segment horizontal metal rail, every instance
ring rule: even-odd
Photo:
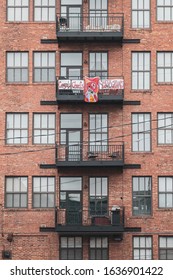
[[[93,142],[86,144],[74,142],[70,142],[68,145],[60,144],[56,144],[56,162],[67,161],[65,162],[74,161],[89,161],[93,160],[98,161],[113,161],[111,160],[122,161],[124,158],[124,146],[121,141],[116,143],[118,144],[111,144],[109,143],[102,145],[96,142],[93,146]]]
[[[106,14],[98,15],[92,14],[88,15],[84,14],[79,14],[76,13],[72,14],[68,14],[70,15],[62,14],[57,14],[57,31],[60,32],[115,32],[122,33],[123,31],[123,15],[121,14]]]
[[[92,225],[98,226],[96,225],[108,226],[112,225],[113,226],[117,226],[121,225],[124,226],[124,207],[114,206],[108,209],[104,209],[95,211],[91,210],[83,210],[83,209],[76,211],[78,210],[62,209],[56,208],[55,211],[55,227],[58,223],[58,225],[73,225],[94,226]]]

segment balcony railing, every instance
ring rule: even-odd
[[[114,166],[123,166],[124,164],[124,146],[122,142],[111,143],[102,145],[95,145],[88,143],[86,145],[86,142],[82,144],[80,143],[74,142],[76,143],[70,142],[70,145],[56,144],[56,163],[57,167],[70,166],[76,167],[79,166]]]
[[[84,102],[84,80],[79,77],[73,78],[74,79],[63,77],[59,77],[56,81],[56,93],[57,101],[60,102]],[[124,81],[123,77],[109,77],[107,78],[102,78],[99,80],[99,84],[98,101],[101,102],[119,102],[123,101],[124,93]]]
[[[95,214],[93,211],[85,210],[82,209],[77,211],[77,210],[60,209],[56,208],[55,213],[55,227],[56,231],[61,232],[82,232],[86,233],[87,232],[91,234],[95,232],[105,232],[109,233],[122,232],[124,231],[124,207],[114,206],[113,207],[109,209],[103,214],[98,211]]]
[[[74,39],[71,35],[75,36],[75,38],[80,38],[84,37],[85,39],[90,38],[103,38],[101,37],[110,38],[122,38],[123,36],[123,30],[124,26],[123,21],[123,15],[121,14],[98,15],[78,14],[73,14],[68,15],[62,14],[57,14],[57,18],[56,25],[57,35],[58,39],[67,37],[73,39]]]

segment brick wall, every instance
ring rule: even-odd
[[[125,227],[141,227],[141,232],[136,235],[153,235],[153,258],[158,260],[158,235],[170,234],[173,230],[173,210],[158,210],[158,176],[172,176],[172,157],[173,153],[172,146],[157,146],[157,121],[152,121],[152,153],[135,153],[131,151],[131,125],[124,125],[131,123],[131,113],[140,112],[150,112],[153,120],[157,118],[157,112],[172,112],[173,105],[172,90],[172,85],[159,85],[156,81],[156,51],[172,51],[172,39],[170,35],[172,30],[172,24],[166,23],[161,24],[156,22],[156,12],[155,1],[151,1],[151,28],[147,30],[137,30],[131,29],[131,0],[125,1],[109,1],[109,12],[114,13],[124,13],[124,39],[140,39],[140,43],[117,45],[113,43],[97,43],[41,44],[41,39],[56,39],[55,23],[37,23],[32,21],[33,15],[33,0],[30,1],[30,21],[25,23],[12,23],[6,22],[6,0],[1,0],[0,27],[0,98],[1,102],[0,109],[0,218],[0,250],[12,250],[12,259],[59,259],[59,238],[57,233],[41,233],[39,229],[42,224],[50,227],[54,225],[54,210],[38,210],[32,209],[32,176],[56,176],[56,205],[59,205],[59,176],[81,176],[83,180],[83,186],[88,184],[89,176],[109,176],[109,205],[115,205],[125,206]],[[48,145],[33,145],[31,136],[33,127],[33,114],[37,112],[56,113],[56,129],[57,137],[55,141],[59,141],[59,117],[61,112],[83,112],[83,124],[86,123],[84,130],[88,129],[88,113],[109,113],[109,126],[115,126],[109,129],[109,138],[114,138],[125,143],[125,164],[141,164],[141,169],[126,169],[122,172],[115,169],[106,169],[103,174],[102,170],[84,169],[70,170],[40,169],[40,162],[55,164],[55,152],[50,144],[50,150],[46,150],[28,153],[22,151],[48,148]],[[123,107],[111,104],[90,106],[85,104],[44,106],[39,105],[41,100],[55,100],[55,84],[33,84],[33,55],[33,51],[56,51],[56,75],[60,75],[60,52],[71,51],[82,51],[84,60],[89,61],[89,51],[108,51],[109,62],[108,67],[110,76],[123,76],[125,81],[125,100],[141,101],[141,105],[124,105]],[[152,176],[152,215],[148,217],[132,217],[132,176]],[[136,91],[131,90],[131,51],[151,51],[151,90],[146,92]],[[5,176],[28,176],[28,209],[18,210],[5,209],[4,204]],[[7,112],[24,112],[29,113],[29,145],[5,145],[5,120]],[[6,51],[29,51],[29,82],[25,84],[6,84]],[[109,240],[109,259],[132,259],[132,237],[135,233],[125,233],[123,241],[116,242],[112,236]],[[88,259],[88,238],[83,238],[83,253],[84,259]],[[88,188],[83,188],[83,206],[88,207]],[[7,240],[7,236],[11,231],[15,235],[11,244]],[[89,64],[83,64],[83,74],[87,75]],[[88,141],[88,134],[86,130],[83,134],[83,140]],[[87,12],[87,4],[82,8]],[[11,156],[6,153],[17,153]],[[59,4],[57,4],[57,12],[59,12]],[[122,134],[127,136],[121,138]]]

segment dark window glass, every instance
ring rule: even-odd
[[[90,185],[89,191],[90,201],[90,214],[93,215],[102,215],[107,214],[108,208],[108,182],[107,177],[91,177],[89,181]]]
[[[151,215],[151,177],[133,177],[133,215],[137,216],[142,215]]]
[[[108,238],[106,237],[90,237],[90,260],[108,260]]]
[[[60,240],[60,259],[63,260],[82,260],[82,238],[80,237],[61,237]]]
[[[159,237],[159,259],[164,260],[173,260],[173,237],[171,236],[167,237]]]

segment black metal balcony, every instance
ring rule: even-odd
[[[86,103],[84,100],[84,80],[77,77],[74,79],[67,78],[63,77],[59,77],[56,81],[56,98],[58,103],[65,103],[69,104],[78,102],[81,103]],[[98,102],[100,104],[111,103],[122,103],[124,98],[124,81],[123,77],[107,77],[109,78],[100,79],[99,83]]]
[[[124,165],[124,146],[122,142],[110,143],[106,145],[95,145],[87,143],[88,144],[74,143],[70,142],[70,144],[68,145],[56,144],[56,166],[59,167],[75,167],[73,168],[80,167],[123,167]]]
[[[71,14],[68,16],[61,14],[57,14],[56,26],[57,38],[58,42],[65,42],[72,41],[74,42],[79,41],[83,42],[87,41],[92,42],[99,41],[110,42],[112,41],[117,42],[121,42],[123,38],[123,31],[124,27],[123,20],[123,14],[113,14],[97,16],[98,15],[75,14]]]
[[[88,210],[71,211],[66,209],[57,209],[56,207],[55,214],[55,231],[61,234],[72,235],[76,234],[85,235],[103,234],[110,235],[115,235],[120,234],[124,232],[124,207],[114,206],[103,214],[99,213],[95,213]]]

